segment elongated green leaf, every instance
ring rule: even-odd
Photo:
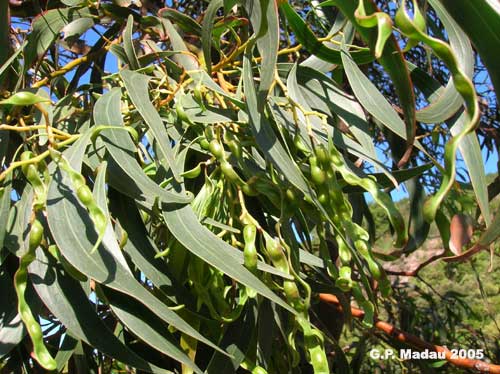
[[[299,16],[288,2],[280,2],[280,8],[283,12],[288,22],[288,24],[293,31],[296,38],[311,54],[325,61],[335,64],[342,64],[340,53],[340,51],[329,47],[318,40],[314,34],[306,24],[303,19]],[[367,63],[373,61],[374,58],[371,52],[366,50],[367,51],[353,51],[353,57],[357,63]]]
[[[244,58],[243,76],[249,122],[253,133],[260,148],[264,153],[265,157],[269,159],[283,175],[287,177],[291,183],[308,196],[312,195],[310,188],[305,181],[298,167],[288,154],[277,138],[271,127],[271,125],[266,117],[259,109],[256,92],[251,71],[250,58],[246,54]]]
[[[198,218],[190,206],[179,207],[178,205],[167,205],[163,213],[168,229],[181,244],[188,250],[225,274],[246,286],[251,288],[263,296],[276,303],[291,312],[296,313],[293,309],[276,295],[261,281],[241,264],[237,258],[237,253],[241,253],[218,237],[199,223]]]
[[[202,372],[192,360],[178,346],[168,332],[168,326],[164,324],[153,314],[146,308],[138,302],[124,295],[107,287],[104,292],[107,299],[113,311],[123,324],[134,334],[146,343],[160,352],[194,369],[195,372],[201,374]],[[221,354],[225,358],[226,356]]]
[[[256,33],[258,50],[262,59],[261,65],[259,91],[258,96],[261,101],[265,98],[274,79],[275,69],[280,39],[280,31],[277,4],[275,0],[260,0],[246,3],[246,9],[250,16],[250,20]]]
[[[12,184],[10,174],[0,187],[0,248],[3,247],[5,235],[6,233],[9,215],[9,212],[11,204],[11,196]]]
[[[207,105],[204,111],[200,106],[191,96],[187,95],[183,95],[180,99],[181,103],[186,115],[192,122],[197,123],[210,124],[219,122],[222,123],[229,122],[233,122],[237,119],[233,110],[227,109],[226,110],[219,108]]]
[[[414,144],[414,140],[416,132],[416,106],[413,86],[410,75],[401,50],[394,34],[391,34],[386,42],[381,56],[379,61],[387,73],[391,78],[395,91],[399,99],[401,108],[404,114],[405,132],[406,136],[404,138],[407,144],[407,150],[402,160],[409,157],[409,152]],[[356,16],[357,2],[349,0],[334,0],[336,4],[354,26],[357,31],[369,46],[372,51],[377,50],[378,33],[375,28],[365,28],[359,22]],[[365,11],[368,16],[373,14],[379,12],[376,3],[372,0],[363,0]]]
[[[196,57],[190,52],[181,36],[172,24],[168,19],[162,18],[162,22],[169,37],[173,50],[180,51],[181,53],[174,57],[174,60],[180,64],[186,71],[197,70],[199,69],[199,64]]]
[[[167,133],[160,116],[150,100],[149,93],[148,84],[150,77],[142,74],[127,70],[122,70],[120,74],[132,102],[143,118],[151,130],[157,142],[161,158],[165,159],[173,174],[176,180],[180,181],[181,179],[175,163],[173,151]]]
[[[405,128],[405,124],[391,105],[378,89],[374,85],[364,74],[358,66],[345,50],[342,54],[342,59],[344,68],[350,84],[354,92],[356,97],[364,108],[391,131],[403,139],[407,140],[407,134]],[[415,142],[416,148],[423,149],[419,142]]]
[[[338,32],[342,30],[344,35],[350,35],[345,39],[347,39],[347,43],[351,44],[354,37],[353,27],[351,23],[346,21],[347,20],[344,14],[340,12],[335,16],[335,20],[328,34],[327,33],[327,38],[334,38],[331,40],[337,42],[335,43],[340,43],[342,39],[342,35]],[[336,65],[320,59],[316,55],[311,55],[302,62],[301,61],[300,66],[305,66],[320,72],[325,73],[333,69]],[[328,41],[324,43],[327,47],[336,50],[340,50],[340,45]]]
[[[475,129],[480,119],[480,113],[477,96],[474,85],[462,68],[452,48],[446,43],[439,39],[430,36],[416,26],[406,9],[406,0],[403,1],[395,16],[396,22],[403,35],[407,36],[410,41],[414,41],[422,42],[429,46],[432,50],[446,65],[452,75],[455,86],[463,99],[466,110],[467,120],[461,131],[449,140],[445,147],[443,178],[441,185],[437,193],[426,202],[424,208],[424,215],[427,222],[433,221],[440,204],[453,186],[456,175],[456,152],[459,145],[463,138]]]
[[[12,253],[18,257],[21,257],[27,250],[27,246],[30,218],[32,213],[33,191],[29,184],[24,190],[21,197],[11,209],[10,209],[7,226],[7,231],[4,240],[4,246]]]
[[[29,34],[28,39],[28,43],[25,49],[25,69],[29,68],[35,60],[45,54],[54,41],[55,41],[64,27],[72,21],[84,17],[89,17],[90,13],[89,9],[67,8],[60,8],[51,10],[38,16],[33,23],[32,30]]]
[[[484,162],[478,140],[476,135],[472,133],[465,137],[458,146],[468,170],[471,181],[479,206],[487,224],[491,221],[488,199],[487,182],[485,173]],[[446,94],[445,89],[440,83],[416,67],[412,65],[412,76],[418,78],[414,80],[428,101],[435,102],[442,100],[452,103],[452,98],[443,98]],[[454,136],[460,133],[465,125],[465,114],[457,115],[449,120],[450,133]],[[454,94],[458,95],[453,86],[452,88]],[[462,100],[459,96],[460,106],[462,105]],[[444,111],[443,107],[440,103],[438,106]],[[449,117],[448,113],[445,117]]]
[[[458,0],[440,0],[441,4],[445,7],[448,12],[458,24],[469,36],[480,55],[483,62],[486,66],[497,95],[497,102],[500,95],[500,65],[497,52],[500,48],[500,36],[498,32],[500,25],[500,8],[495,0],[478,0],[474,1]]]
[[[211,74],[212,62],[211,52],[212,44],[212,32],[216,16],[218,9],[223,6],[223,0],[212,0],[209,4],[205,12],[202,25],[202,46],[205,62],[206,67],[208,74]]]
[[[89,301],[79,282],[63,274],[45,254],[42,249],[37,249],[37,260],[32,262],[29,267],[29,271],[33,280],[34,288],[44,303],[48,308],[75,337],[98,349],[105,354],[131,366],[153,373],[171,373],[168,371],[157,367],[145,361],[126,346],[111,332],[96,314],[94,308]]]
[[[422,165],[412,168],[404,169],[400,170],[396,170],[392,172],[391,178],[388,178],[385,173],[377,173],[367,174],[371,177],[374,177],[376,180],[378,185],[383,188],[394,188],[394,179],[400,184],[409,180],[414,177],[422,175],[426,171],[432,168],[434,164],[428,163],[429,164]],[[363,192],[365,191],[356,186],[345,185],[342,190],[347,193],[356,192]]]
[[[174,302],[179,303],[186,303],[188,298],[185,291],[181,285],[175,283],[174,277],[170,275],[170,270],[161,259],[155,258],[155,255],[160,252],[154,243],[149,238],[136,206],[130,199],[116,192],[111,191],[110,202],[110,208],[114,216],[118,221],[123,229],[127,232],[128,239],[123,249],[130,257],[134,263],[144,274],[157,287],[169,298]],[[182,300],[177,300],[179,295]]]
[[[59,349],[55,358],[57,365],[57,370],[58,372],[62,371],[73,354],[79,342],[79,339],[73,337],[69,331],[66,331],[63,341]]]
[[[184,32],[194,34],[192,35],[202,36],[202,27],[192,18],[185,14],[175,9],[171,8],[163,8],[157,13],[161,17],[168,18],[172,22],[181,28]],[[205,20],[206,14],[205,12],[204,18]]]
[[[362,108],[355,100],[335,86],[332,80],[325,75],[306,67],[298,67],[291,71],[287,82],[291,95],[293,86],[297,86],[293,90],[301,89],[302,96],[313,109],[317,109],[324,113],[337,114],[349,128],[362,147],[363,153],[373,159],[377,158],[369,128],[369,126]]]
[[[251,342],[249,334],[253,332],[256,326],[255,309],[251,303],[249,303],[238,320],[230,325],[225,333],[220,345],[226,349],[233,357],[232,359],[217,353],[213,355],[206,370],[206,374],[231,374],[236,372],[244,359]]]
[[[133,33],[134,19],[132,15],[129,15],[126,26],[123,36],[123,48],[129,62],[129,66],[131,70],[136,70],[140,68],[140,66],[135,49],[133,42]]]
[[[102,131],[103,140],[110,155],[110,182],[117,190],[129,192],[129,196],[139,201],[148,207],[152,206],[156,198],[160,198],[162,201],[169,202],[187,203],[192,200],[192,195],[186,194],[181,194],[168,191],[160,187],[146,175],[138,163],[134,155],[136,150],[135,146],[127,132],[119,129],[107,129]],[[94,110],[94,120],[96,124],[103,124],[115,126],[123,126],[123,121],[121,113],[121,89],[115,88],[104,95],[96,102]]]
[[[463,138],[458,147],[466,165],[476,198],[486,224],[486,225],[490,225],[491,221],[488,193],[488,186],[483,157],[481,152],[481,148],[476,134],[473,132]],[[451,126],[450,131],[453,136],[455,136],[462,132],[467,120],[466,114],[461,114]]]
[[[3,77],[4,73],[8,71],[9,68],[17,57],[24,49],[26,46],[28,42],[24,41],[21,46],[19,46],[16,50],[3,64],[0,68],[0,79]]]

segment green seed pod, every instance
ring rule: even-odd
[[[210,141],[209,146],[209,151],[218,159],[219,159],[223,158],[224,152],[224,150],[222,146],[218,141],[214,139],[215,140]]]
[[[36,218],[32,223],[29,236],[29,251],[34,251],[40,244],[43,238],[43,234],[44,230],[43,225]]]
[[[16,93],[10,97],[4,100],[0,101],[0,105],[3,104],[9,104],[19,106],[28,106],[43,102],[50,102],[49,99],[32,93],[27,91],[24,91]]]
[[[257,273],[257,268],[258,256],[257,249],[255,244],[256,236],[256,226],[252,224],[244,225],[243,232],[243,238],[245,243],[243,252],[244,256],[244,263],[245,267],[255,274]],[[253,297],[257,296],[255,290],[247,290],[248,296]]]
[[[329,374],[330,372],[328,362],[325,351],[323,346],[317,343],[312,343],[312,347],[308,348],[309,358],[314,370],[314,374]]]
[[[319,190],[318,197],[318,201],[324,206],[328,206],[330,202],[328,190],[324,188],[320,188]],[[324,187],[326,186],[322,186],[320,187]]]
[[[240,142],[239,142],[235,140],[230,140],[227,144],[230,149],[233,156],[238,160],[242,158],[242,148]]]
[[[201,172],[201,163],[198,163],[196,167],[190,170],[186,171],[182,173],[181,174],[182,177],[190,179],[193,179],[199,176]]]
[[[318,145],[320,146],[315,147],[315,154],[320,165],[328,165],[330,161],[330,156],[327,151],[325,147],[322,145]]]
[[[352,284],[351,273],[351,268],[347,266],[342,266],[339,270],[339,276],[335,283],[338,288],[345,292],[347,292],[352,288],[353,282]]]
[[[46,195],[47,190],[38,172],[37,168],[34,164],[30,164],[24,169],[26,178],[29,182],[33,188],[35,193],[35,199],[34,204],[36,209],[40,209],[45,205]]]
[[[288,300],[292,302],[299,300],[300,300],[300,294],[297,286],[295,282],[286,280],[283,282],[283,286],[284,292]]]
[[[28,274],[27,269],[29,265],[35,258],[35,250],[40,245],[43,235],[43,226],[36,218],[31,225],[29,237],[29,246],[28,250],[21,258],[19,267],[14,276],[14,284],[18,300],[18,310],[22,320],[25,325],[33,344],[33,357],[41,366],[47,370],[55,370],[57,366],[57,362],[53,359],[45,346],[43,339],[43,333],[40,326],[31,311],[30,307],[25,298],[25,293],[27,286]]]
[[[202,88],[201,84],[196,84],[195,88],[194,86],[193,95],[195,100],[200,106],[204,111],[205,107],[203,101],[203,97]]]
[[[298,200],[298,199],[294,190],[290,187],[286,189],[285,194],[286,197],[288,201],[292,204],[297,204]]]
[[[251,374],[268,374],[268,373],[265,369],[260,366],[257,366],[252,369]]]
[[[278,241],[272,238],[267,234],[265,234],[266,250],[274,266],[279,270],[289,275],[289,267],[288,262],[284,253],[281,246]]]
[[[324,184],[326,180],[326,175],[324,171],[320,168],[317,166],[312,166],[311,169],[311,178],[313,182],[314,183],[319,186]]]
[[[83,205],[87,207],[91,205],[94,201],[94,199],[91,191],[88,186],[84,184],[79,187],[76,192],[77,196],[79,200]]]
[[[176,110],[177,118],[181,121],[183,121],[189,124],[192,124],[192,122],[189,118],[185,112],[183,107],[180,102],[177,102],[176,106]]]
[[[304,143],[300,135],[297,133],[294,137],[293,141],[296,149],[306,155],[310,154],[310,151]]]
[[[204,137],[199,140],[200,147],[205,150],[209,150],[209,146],[210,144],[206,138]]]
[[[242,190],[245,195],[250,196],[258,196],[259,194],[259,192],[251,185],[247,183],[244,183],[241,187]]]
[[[34,155],[31,151],[26,151],[22,153],[20,157],[20,161],[27,161],[35,156]],[[21,166],[21,168],[24,175],[28,174],[27,173],[27,170],[30,165],[31,164],[25,164]]]
[[[222,160],[220,164],[220,166],[221,170],[226,178],[230,181],[240,186],[246,185],[243,181],[235,171],[231,164],[226,160]]]

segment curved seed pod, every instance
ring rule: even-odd
[[[200,147],[204,150],[209,150],[209,144],[210,144],[208,140],[207,141],[206,137],[202,137],[199,141]]]
[[[245,185],[246,184],[240,177],[236,172],[232,166],[227,160],[223,159],[220,163],[220,166],[221,170],[226,178],[231,182],[241,187]]]
[[[319,247],[319,251],[321,257],[325,263],[329,276],[335,279],[338,277],[338,271],[331,257],[326,240],[326,235],[325,230],[323,224],[319,223],[317,227],[317,231],[320,242]]]
[[[259,192],[255,189],[253,185],[248,183],[244,183],[242,187],[241,185],[241,188],[244,194],[248,196],[258,196],[259,194]]]
[[[444,157],[445,163],[443,178],[441,185],[437,193],[428,200],[424,206],[424,218],[429,223],[435,220],[437,211],[441,203],[454,184],[456,173],[456,154],[458,146],[463,138],[474,130],[479,123],[480,115],[480,111],[476,92],[473,83],[461,69],[459,63],[450,46],[441,40],[430,36],[420,29],[418,24],[418,20],[412,20],[406,10],[406,0],[403,0],[402,4],[398,9],[395,18],[396,23],[403,35],[407,36],[411,40],[422,42],[430,47],[436,56],[444,62],[449,70],[452,76],[455,88],[463,98],[466,108],[467,122],[463,127],[462,131],[455,136],[446,144]],[[414,8],[418,8],[417,0],[413,0]]]
[[[310,151],[304,143],[300,135],[298,134],[296,134],[293,140],[295,148],[299,151],[306,155],[310,154]]]
[[[77,197],[81,204],[86,208],[98,234],[98,238],[94,246],[90,251],[90,253],[94,253],[99,246],[104,236],[107,226],[107,222],[106,215],[98,205],[95,200],[87,185],[84,177],[70,166],[68,162],[61,153],[53,149],[49,149],[51,156],[60,167],[63,170],[68,174]]]
[[[326,180],[326,175],[325,171],[321,169],[318,165],[318,161],[316,157],[314,156],[313,156],[309,158],[310,164],[311,179],[315,185],[320,186],[324,184]]]
[[[33,152],[29,151],[26,151],[22,153],[20,157],[20,161],[27,161],[32,158],[34,157],[34,156]],[[22,173],[26,175],[27,171],[27,166],[28,168],[29,164],[25,164],[21,166]]]
[[[82,185],[77,189],[76,194],[81,203],[85,206],[90,206],[92,203],[94,198],[92,193],[90,189],[87,185]]]
[[[34,316],[25,298],[25,293],[27,286],[28,273],[27,269],[29,265],[35,258],[35,253],[36,249],[40,244],[43,238],[43,226],[36,218],[32,223],[29,238],[29,244],[28,251],[21,257],[19,267],[14,276],[14,283],[16,292],[18,299],[18,309],[22,320],[25,325],[33,344],[33,357],[41,366],[47,370],[54,370],[58,365],[47,349],[43,340],[43,332],[38,322]]]
[[[182,177],[190,179],[193,179],[199,176],[201,172],[201,163],[198,163],[196,167],[190,170],[186,171],[182,173],[181,174]]]
[[[258,256],[256,247],[255,243],[256,237],[256,226],[252,224],[247,224],[243,229],[243,236],[245,245],[244,248],[244,264],[251,272],[255,273],[257,269],[257,264]]]
[[[47,189],[40,176],[38,172],[38,165],[32,164],[25,164],[21,166],[21,169],[26,178],[33,188],[35,193],[35,199],[34,203],[35,209],[41,209],[45,204],[47,192]],[[20,159],[22,161],[26,161],[34,157],[34,154],[30,151],[26,151],[21,154]]]
[[[268,374],[268,373],[263,367],[259,366],[256,366],[252,369],[251,374]]]
[[[285,255],[280,244],[278,240],[274,239],[268,234],[264,231],[264,235],[265,241],[267,254],[268,254],[275,268],[287,274],[291,273],[290,272],[289,265]]]
[[[177,118],[181,121],[183,121],[191,125],[195,125],[194,124],[190,119],[184,110],[184,109],[180,101],[178,101],[175,108],[176,110]]]
[[[315,374],[329,374],[330,372],[327,358],[324,346],[324,340],[323,336],[320,331],[312,327],[310,323],[307,319],[298,316],[297,321],[301,328],[303,332],[304,336],[304,347],[308,353],[308,357],[309,361],[313,368]]]
[[[340,289],[345,292],[348,292],[352,287],[353,283],[351,277],[351,268],[348,266],[342,266],[339,270],[339,274],[337,280],[335,281],[335,285]]]
[[[361,178],[349,170],[346,166],[340,153],[332,143],[330,143],[331,167],[340,173],[342,177],[348,184],[362,187],[363,189],[371,194],[376,203],[384,209],[396,233],[396,237],[395,246],[400,247],[404,246],[408,240],[408,234],[405,222],[401,214],[388,194],[380,190],[379,189],[376,182],[370,178]]]
[[[210,141],[209,146],[208,148],[210,152],[215,158],[219,160],[219,159],[223,158],[224,154],[224,150],[223,147],[218,140],[214,139]]]
[[[256,226],[252,224],[246,224],[243,229],[243,238],[245,243],[243,252],[244,256],[244,266],[248,268],[252,273],[257,274],[257,268],[258,256],[257,249],[255,243],[257,231]],[[255,298],[257,295],[256,291],[247,287],[246,292],[247,295],[252,298]]]
[[[0,101],[0,105],[9,104],[19,106],[28,106],[44,102],[51,102],[48,98],[37,95],[27,91],[21,91],[23,92],[18,92],[8,98],[4,100]]]
[[[354,297],[356,301],[361,307],[364,311],[365,315],[362,322],[365,327],[369,328],[373,327],[374,319],[374,306],[363,294],[358,284],[354,283],[351,289]]]
[[[234,136],[231,132],[227,131],[224,134],[224,141],[228,146],[231,151],[232,155],[237,159],[240,160],[242,157],[242,147],[240,142],[234,138]]]

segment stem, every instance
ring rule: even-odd
[[[0,182],[11,172],[15,169],[21,166],[34,163],[38,163],[50,155],[49,150],[47,150],[42,153],[30,159],[23,161],[17,161],[10,164],[8,168],[3,171],[0,175]],[[68,145],[77,140],[80,136],[78,133],[70,138],[59,143],[55,144],[57,148]]]

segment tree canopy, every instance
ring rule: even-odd
[[[496,197],[500,192],[498,170],[486,167],[485,157],[498,157],[500,135],[498,118],[500,6],[493,0],[358,1],[182,0],[60,0],[11,0],[0,3],[0,276],[4,302],[0,307],[0,366],[3,373],[236,373],[325,373],[404,372],[409,369],[427,373],[475,370],[500,374],[495,307],[488,300],[499,274],[493,271],[486,286],[479,273],[494,269],[500,221]],[[407,348],[445,352],[436,360],[376,361],[367,351]],[[471,268],[476,276],[460,294],[446,278],[464,277]],[[487,308],[487,319],[479,318],[473,301],[481,296]],[[438,262],[435,273],[424,273]],[[398,202],[404,189],[409,197]]]

